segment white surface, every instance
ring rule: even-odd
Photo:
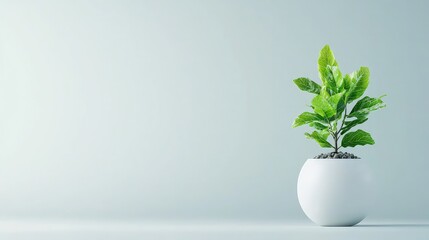
[[[306,223],[276,222],[257,223],[253,222],[205,222],[195,223],[165,222],[159,223],[151,222],[101,221],[103,222],[91,221],[22,221],[2,220],[0,224],[0,239],[54,239],[58,240],[65,239],[162,239],[244,239],[248,240],[257,239],[340,239],[426,239],[429,234],[429,223],[397,223],[376,222],[359,224],[354,227],[320,227]]]
[[[370,204],[373,198],[371,189],[372,185],[372,181],[366,160],[360,159],[308,159],[303,166],[299,175],[297,187],[299,201],[302,208],[305,213],[311,220],[319,225],[328,226],[348,226],[357,224],[367,216]]]

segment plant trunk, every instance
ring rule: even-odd
[[[333,152],[338,153],[338,137],[336,137],[334,138],[335,146],[335,151]]]

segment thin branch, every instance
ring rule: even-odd
[[[335,131],[334,133],[333,128],[329,119],[325,117],[326,122],[328,122],[329,128],[328,130],[331,136],[333,137],[334,143],[336,143],[337,139],[336,141]],[[330,143],[331,147],[333,147],[335,150],[335,147],[331,144]]]
[[[341,126],[338,131],[337,134],[340,133],[340,132],[342,129],[345,122],[345,120],[347,116],[347,106],[346,104],[345,108],[343,120]]]

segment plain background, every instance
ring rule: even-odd
[[[305,75],[318,81],[317,60],[319,50],[326,44],[330,44],[343,72],[351,72],[363,65],[371,69],[371,83],[366,93],[371,96],[389,95],[384,99],[389,108],[372,113],[370,120],[361,127],[372,133],[377,145],[347,149],[368,160],[377,181],[377,200],[370,219],[429,219],[428,166],[428,106],[429,4],[421,1],[194,1],[0,1],[0,217],[143,219],[186,219],[305,220],[296,198],[296,179],[304,161],[323,151],[313,142],[304,137],[305,128],[291,129],[293,118],[307,108],[312,95],[298,91],[291,80]]]

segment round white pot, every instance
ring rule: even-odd
[[[372,200],[372,186],[370,173],[365,160],[359,159],[308,159],[303,166],[299,175],[297,186],[297,191],[299,202],[305,214],[315,223],[322,226],[352,226],[363,220],[366,216]]]

